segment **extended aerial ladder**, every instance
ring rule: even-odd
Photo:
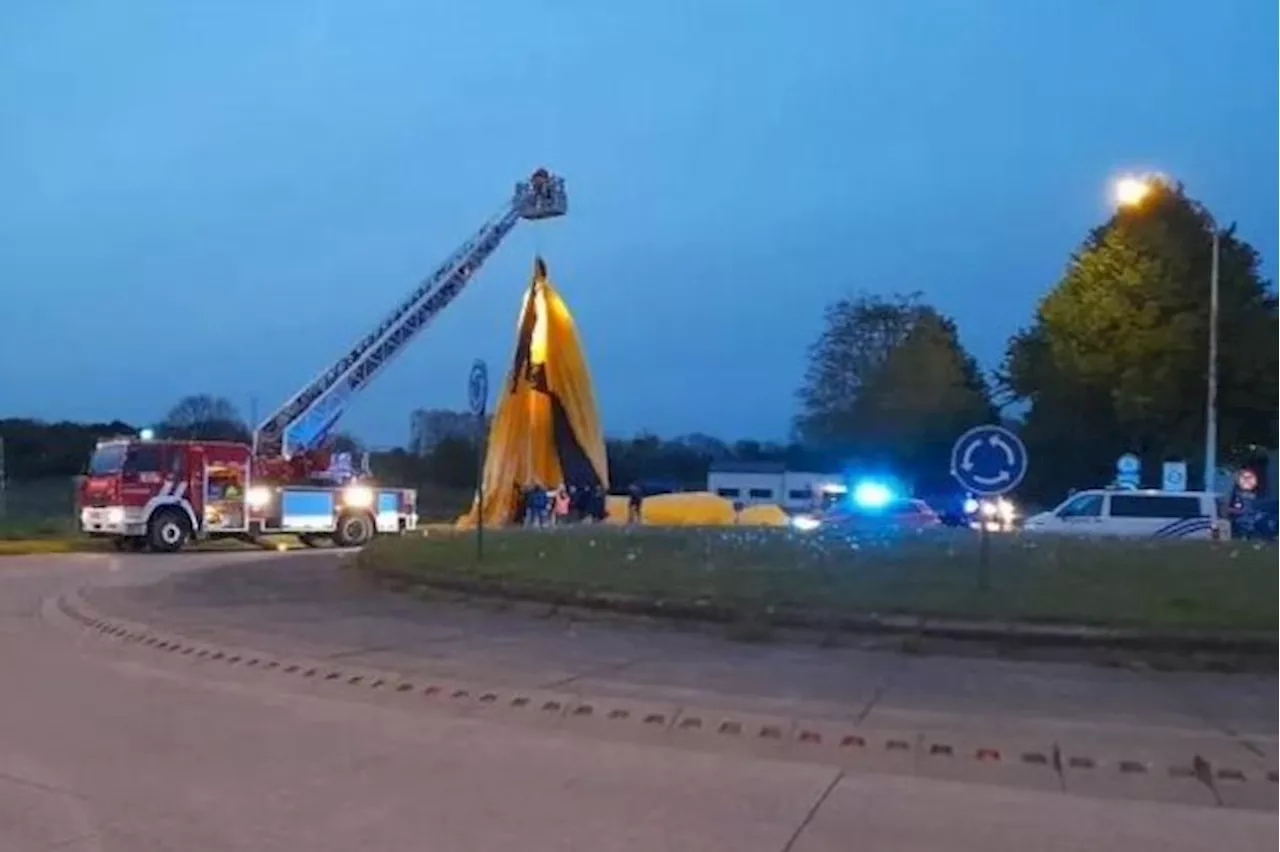
[[[563,179],[539,168],[528,181],[517,182],[511,200],[459,248],[388,315],[345,354],[260,423],[254,434],[254,452],[265,463],[317,454],[353,395],[361,390],[443,310],[461,293],[465,286],[521,219],[538,220],[564,215],[568,208]]]

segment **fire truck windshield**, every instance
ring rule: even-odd
[[[88,471],[92,475],[103,475],[121,472],[127,453],[127,446],[121,443],[101,445],[96,448],[90,461]]]

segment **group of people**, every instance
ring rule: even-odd
[[[513,522],[528,527],[541,527],[585,521],[603,521],[606,517],[606,493],[602,485],[584,486],[571,485],[548,488],[537,481],[522,487],[517,483],[515,487]]]

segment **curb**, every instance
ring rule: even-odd
[[[1141,799],[1168,799],[1214,806],[1274,810],[1277,773],[1256,763],[1216,763],[1196,752],[1177,764],[1142,759],[1140,754],[1107,755],[1081,752],[1056,740],[984,738],[961,732],[950,734],[862,726],[841,720],[784,717],[631,698],[591,696],[538,687],[525,688],[415,675],[192,638],[99,612],[76,591],[45,600],[41,610],[46,619],[66,629],[190,665],[239,669],[341,691],[356,691],[404,704],[475,717],[556,726],[576,732],[706,750],[729,747],[768,757],[867,771],[953,779],[1070,793],[1100,790]]]
[[[1198,652],[1231,653],[1248,656],[1274,657],[1280,652],[1278,634],[1253,631],[1178,631],[1027,622],[978,621],[919,615],[855,615],[830,618],[799,610],[769,607],[760,613],[709,602],[692,604],[630,595],[570,592],[527,584],[503,583],[465,578],[421,575],[360,565],[358,554],[351,567],[393,591],[416,587],[438,591],[506,601],[524,602],[556,607],[572,607],[625,615],[724,624],[757,621],[772,627],[864,634],[905,635],[962,641],[1011,642],[1025,645],[1127,649],[1185,654]]]

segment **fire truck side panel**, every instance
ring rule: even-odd
[[[352,492],[368,492],[371,486],[282,486],[269,489],[269,499],[250,508],[250,527],[253,532],[322,535],[328,535],[336,531],[340,517],[349,514],[369,515],[378,534],[392,534],[417,528],[416,493],[413,489],[374,489],[372,502],[351,503]]]
[[[319,490],[286,488],[281,492],[279,529],[302,532],[332,532],[336,526],[338,503],[337,496],[331,489]]]

